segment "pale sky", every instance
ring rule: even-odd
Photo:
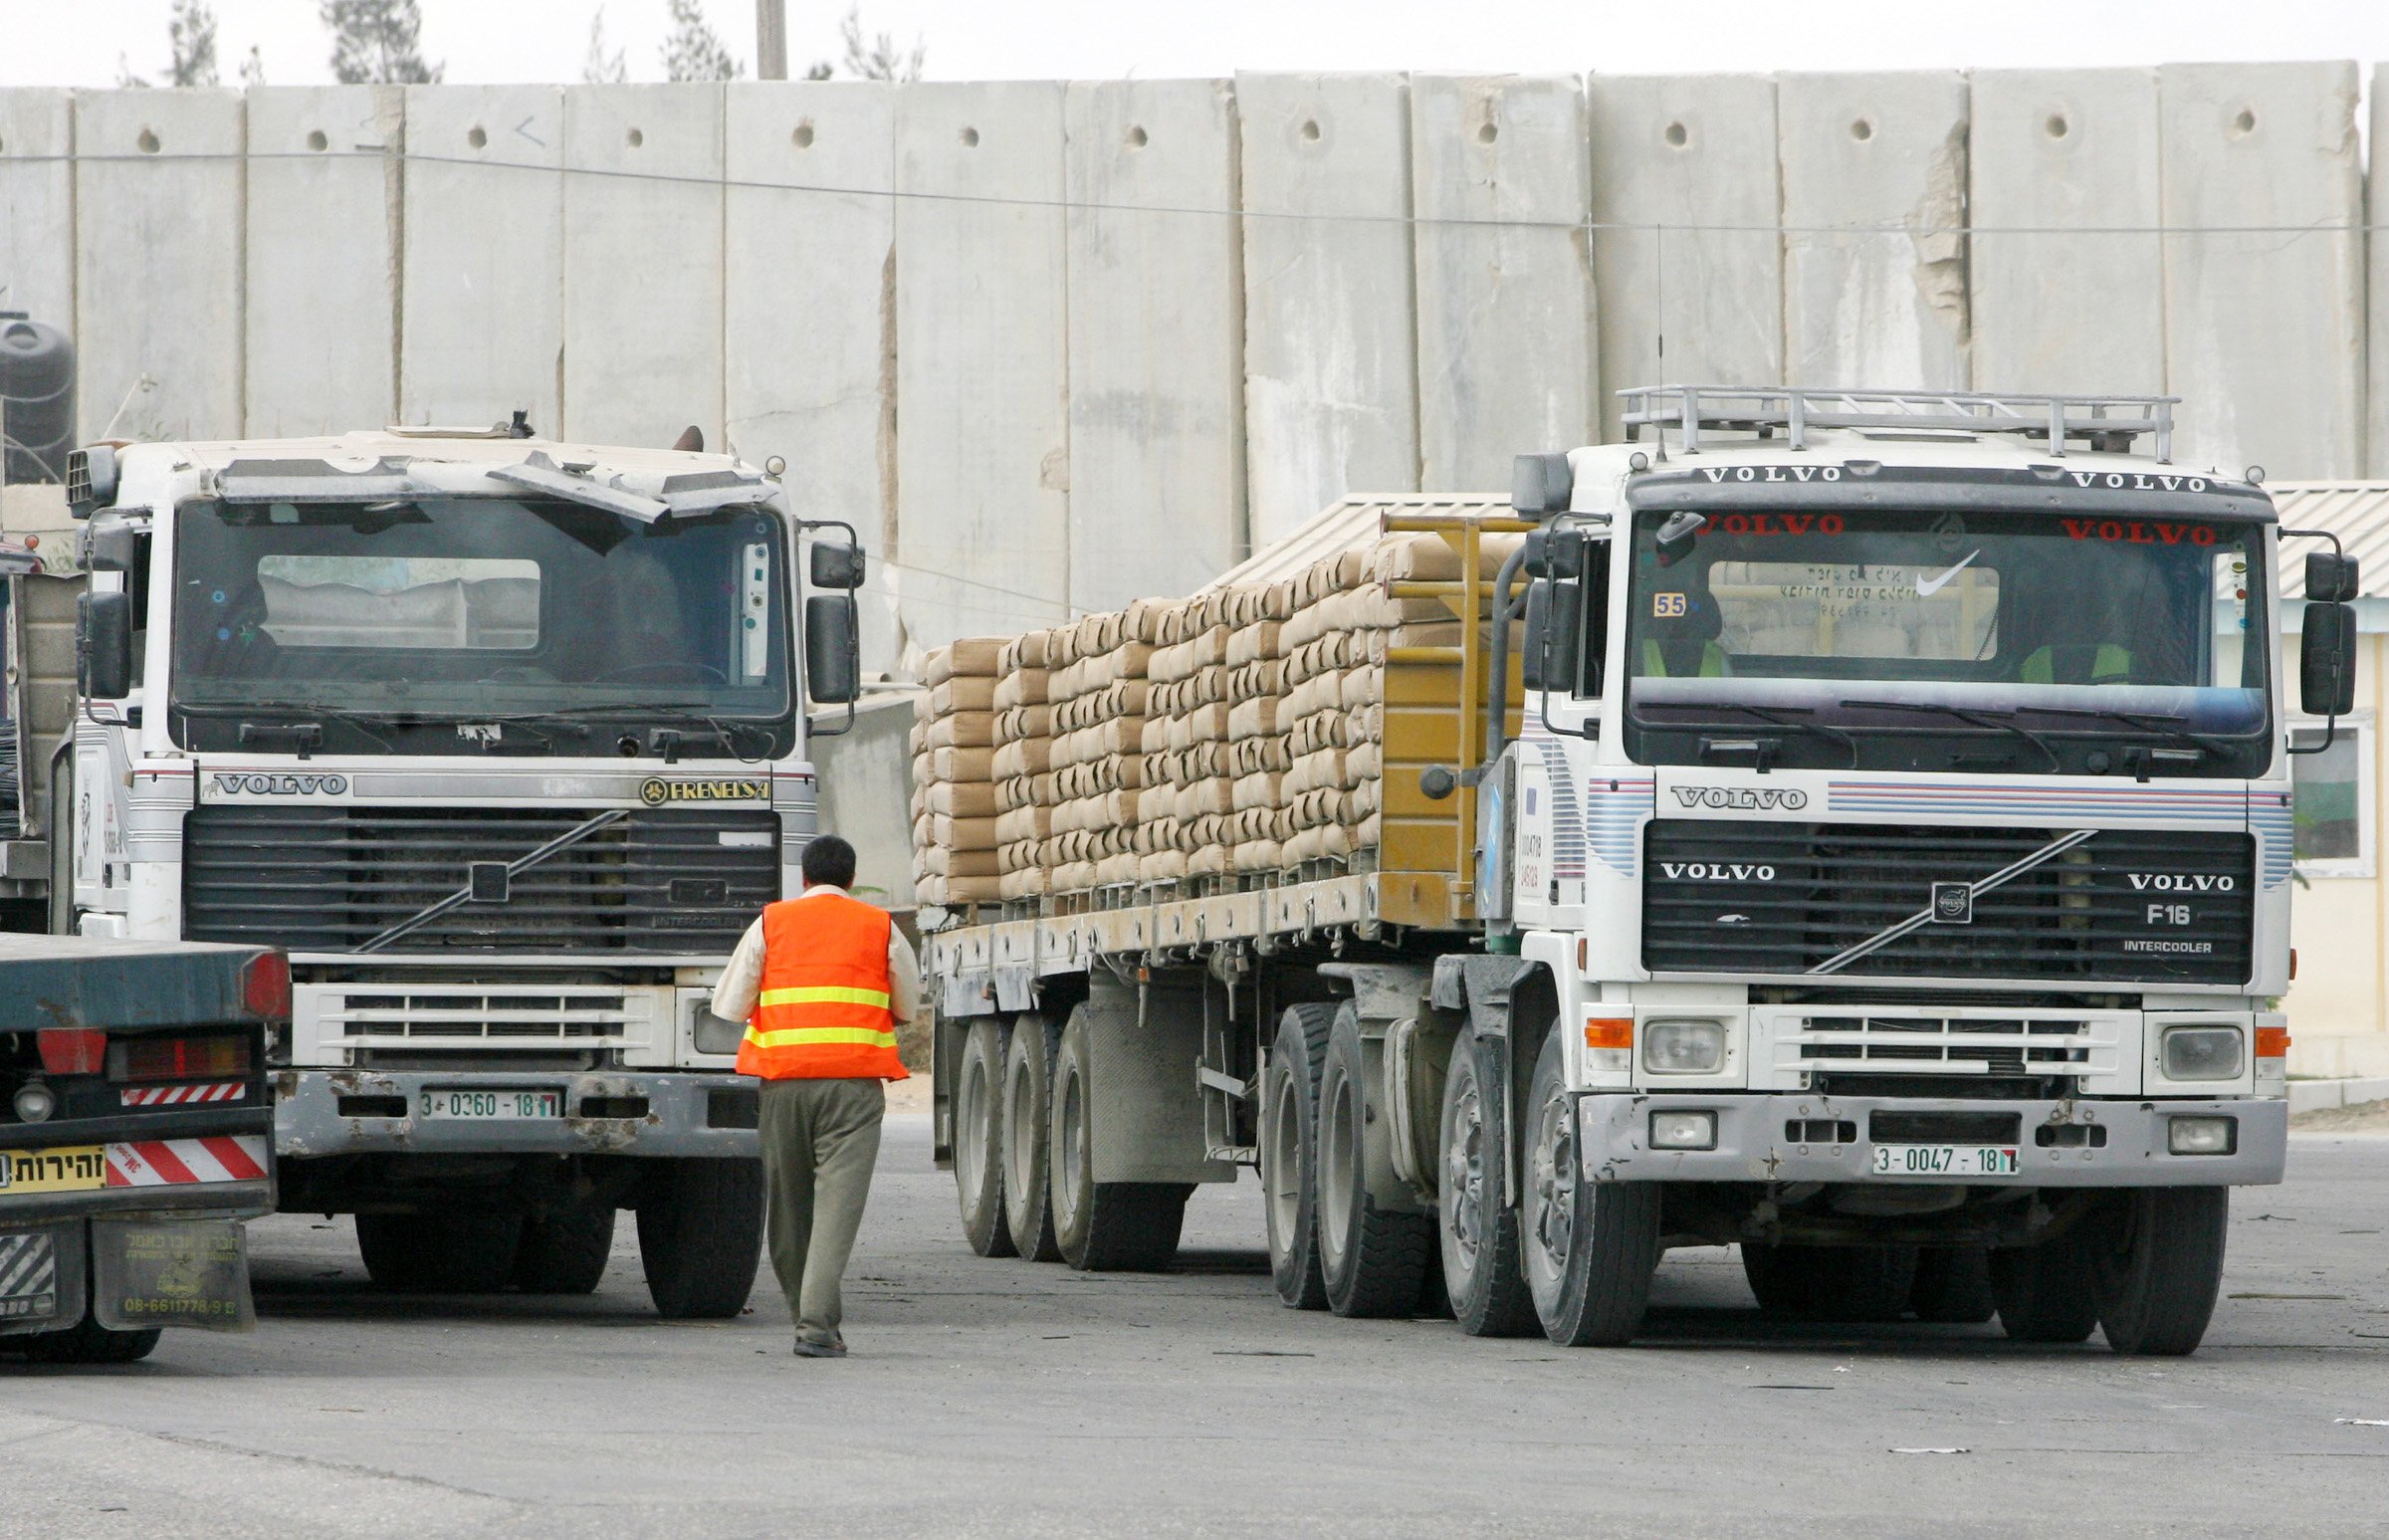
[[[949,80],[1226,76],[1238,70],[1406,70],[1439,73],[1677,73],[2147,65],[2170,62],[2354,59],[2389,60],[2389,5],[2379,0],[863,0],[865,29],[928,42],[928,77]],[[166,61],[168,0],[0,0],[0,85],[113,85],[120,53],[136,73],[156,75]],[[597,0],[421,0],[425,50],[457,84],[578,80]],[[228,84],[254,44],[274,85],[328,82],[328,52],[315,0],[216,0],[221,68]],[[666,0],[604,0],[604,25],[634,80],[660,80]],[[791,68],[834,55],[845,0],[788,0]],[[705,0],[708,14],[753,75],[755,0]]]

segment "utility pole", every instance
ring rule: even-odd
[[[757,0],[758,80],[784,80],[788,79],[785,14],[785,0]]]

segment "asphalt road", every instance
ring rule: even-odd
[[[601,1292],[576,1300],[399,1298],[368,1287],[346,1222],[280,1215],[252,1231],[262,1326],[246,1338],[171,1332],[150,1362],[111,1371],[0,1368],[0,1536],[543,1536],[1544,1534],[2377,1533],[2389,1522],[2389,1135],[2298,1135],[2287,1187],[2245,1194],[2235,1208],[2226,1298],[2203,1351],[2191,1361],[2123,1361],[2099,1347],[2019,1348],[1990,1328],[1832,1328],[1762,1322],[1727,1250],[1673,1252],[1662,1266],[1645,1343],[1608,1353],[1462,1337],[1448,1322],[1351,1322],[1283,1310],[1267,1289],[1254,1185],[1197,1194],[1183,1267],[1168,1276],[1103,1276],[971,1255],[960,1240],[949,1180],[927,1167],[925,1118],[894,1119],[849,1293],[849,1361],[794,1360],[786,1311],[766,1280],[738,1322],[664,1326],[650,1316],[627,1222]]]

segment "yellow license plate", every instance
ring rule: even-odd
[[[103,1149],[97,1146],[63,1147],[34,1151],[0,1149],[0,1194],[24,1194],[97,1190],[106,1184],[106,1164]]]

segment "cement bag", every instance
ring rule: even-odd
[[[1263,772],[1283,772],[1291,768],[1293,758],[1289,735],[1278,734],[1239,740],[1227,747],[1226,772],[1236,776]]]
[[[1053,809],[1031,806],[1023,806],[998,815],[994,820],[995,832],[999,847],[1049,837],[1052,831]]]
[[[1224,777],[1210,777],[1177,788],[1174,796],[1173,815],[1183,824],[1192,823],[1206,815],[1225,815],[1233,810],[1232,781]]]
[[[1029,739],[1050,738],[1052,730],[1052,707],[1041,705],[1013,707],[995,714],[994,741],[996,747]]]
[[[1232,703],[1282,694],[1286,690],[1284,661],[1280,659],[1250,661],[1229,670],[1227,694]]]
[[[1384,672],[1382,667],[1363,664],[1346,670],[1340,677],[1340,704],[1348,709],[1363,705],[1382,704],[1384,697]]]
[[[1242,811],[1254,808],[1275,808],[1280,800],[1280,775],[1268,771],[1237,777],[1231,783],[1230,805],[1233,810]]]
[[[1000,874],[995,851],[991,848],[977,850],[955,850],[933,844],[920,852],[924,870],[931,875],[955,877],[994,877]]]
[[[1009,637],[974,637],[960,639],[946,647],[933,651],[925,662],[924,682],[933,689],[956,676],[993,678],[999,673],[1000,655]]]
[[[1145,883],[1174,882],[1185,878],[1188,858],[1184,852],[1174,848],[1159,851],[1141,858],[1138,864],[1138,882]]]
[[[1008,672],[994,682],[991,705],[997,711],[1024,706],[1044,705],[1048,703],[1048,685],[1051,675],[1043,668],[1031,669],[1022,668]]]
[[[1232,859],[1235,869],[1240,873],[1256,873],[1276,870],[1281,865],[1281,848],[1276,840],[1256,840],[1241,842],[1234,846]]]
[[[937,814],[967,818],[993,817],[1000,810],[997,804],[998,789],[993,783],[981,782],[938,782],[925,787],[922,810]]]
[[[1227,737],[1232,741],[1277,733],[1277,699],[1261,698],[1237,703],[1229,709]]]
[[[962,712],[980,713],[991,711],[997,681],[992,677],[958,676],[931,687],[927,696],[933,716],[941,717]]]
[[[984,747],[939,747],[928,750],[925,755],[931,778],[938,781],[982,781],[994,778],[991,772],[993,759],[1000,751]]]
[[[949,815],[930,814],[928,842],[960,851],[993,850],[998,844],[995,817],[972,818],[956,818]]]
[[[1346,747],[1345,734],[1348,719],[1340,709],[1331,709],[1302,718],[1295,722],[1289,736],[1293,752],[1297,759],[1324,749],[1341,749]]]
[[[933,751],[943,748],[987,748],[993,745],[994,716],[989,712],[965,712],[937,718],[929,725],[928,748]]]
[[[1053,765],[1053,742],[1049,739],[1037,738],[1019,741],[991,750],[988,765],[994,778],[1042,774],[1050,770]],[[951,778],[989,778],[983,773],[978,776],[959,776]]]
[[[1203,742],[1223,742],[1228,738],[1229,708],[1224,704],[1214,703],[1200,707],[1182,718],[1171,719],[1170,746],[1175,751],[1182,751]]]

